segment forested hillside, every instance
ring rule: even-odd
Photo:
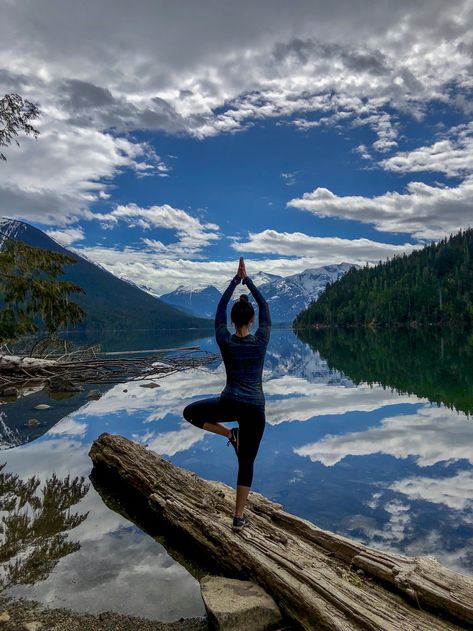
[[[339,280],[327,286],[323,294],[294,320],[294,327],[320,325],[343,325],[354,326],[404,324],[415,322],[421,324],[473,323],[473,230],[469,229],[407,255],[401,256],[375,266],[351,270]]]
[[[86,312],[86,319],[68,330],[113,330],[206,328],[213,325],[208,320],[197,318],[167,304],[132,284],[115,276],[103,268],[74,252],[67,250],[39,229],[18,220],[0,218],[0,249],[4,240],[8,238],[22,241],[32,246],[44,249],[68,254],[76,260],[74,264],[65,266],[62,279],[72,281],[84,289],[85,293],[73,298]]]

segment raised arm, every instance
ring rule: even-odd
[[[222,295],[217,307],[215,318],[215,334],[218,345],[228,340],[230,336],[227,326],[227,316],[226,312],[229,301],[237,285],[240,283],[241,279],[237,274],[231,281],[229,285]]]
[[[269,339],[271,326],[271,318],[268,304],[257,287],[256,287],[251,279],[247,275],[242,282],[247,285],[248,288],[255,299],[259,309],[258,316],[258,329],[255,334],[256,337],[267,343]]]

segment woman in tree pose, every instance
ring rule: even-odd
[[[191,403],[183,411],[184,418],[192,424],[203,429],[226,437],[235,450],[239,465],[237,482],[236,505],[233,520],[233,530],[239,531],[248,523],[244,511],[253,478],[253,467],[265,426],[265,400],[262,385],[262,373],[266,350],[270,335],[271,323],[268,304],[247,274],[243,258],[240,258],[238,271],[223,294],[218,304],[215,319],[215,334],[223,359],[226,371],[226,385],[220,396]],[[255,335],[249,332],[255,316],[253,307],[244,294],[233,305],[231,311],[231,320],[235,328],[235,333],[231,335],[227,327],[226,307],[236,287],[241,282],[246,285],[257,302],[259,310],[259,325]],[[230,421],[238,421],[238,428],[229,428],[221,423]]]

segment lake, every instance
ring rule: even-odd
[[[374,546],[411,555],[431,554],[448,567],[473,575],[473,338],[467,334],[432,331],[359,332],[302,332],[300,339],[290,330],[273,330],[264,371],[268,422],[255,469],[254,489],[283,504],[286,510],[313,521],[317,525]],[[192,400],[218,394],[224,385],[223,365],[218,362],[202,368],[178,373],[159,380],[160,388],[143,388],[139,382],[101,387],[101,399],[89,401],[86,391],[66,400],[51,400],[43,391],[0,406],[1,461],[6,463],[1,473],[3,518],[7,528],[3,543],[4,579],[9,595],[94,613],[109,610],[164,620],[205,615],[197,581],[166,553],[164,546],[106,505],[88,479],[92,467],[88,454],[91,442],[103,431],[125,435],[204,477],[234,484],[237,466],[233,449],[220,437],[206,433],[184,422],[180,412]],[[212,336],[195,339],[195,331],[163,336],[152,332],[138,331],[130,334],[88,334],[88,344],[100,340],[105,351],[170,347],[193,343],[208,351],[218,351]],[[10,502],[13,490],[23,498],[43,497],[43,502],[29,508],[25,519],[18,516],[18,504]],[[32,475],[41,479],[39,488],[27,484]],[[38,427],[25,427],[29,418],[39,419]],[[34,410],[40,402],[52,406],[46,410]]]

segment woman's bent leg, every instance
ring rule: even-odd
[[[230,429],[219,423],[222,422],[232,420],[229,416],[229,412],[224,404],[222,404],[220,397],[213,397],[189,404],[183,411],[183,416],[187,421],[196,426],[207,431],[224,436],[228,438],[230,434]]]

